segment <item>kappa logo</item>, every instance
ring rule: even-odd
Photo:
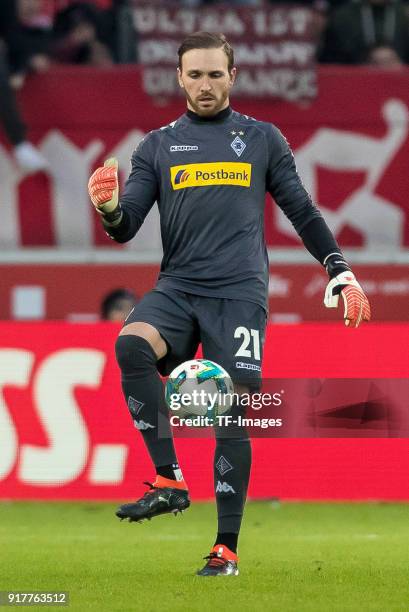
[[[174,145],[170,146],[170,152],[174,152],[193,151],[198,151],[199,147],[196,145]]]
[[[236,362],[236,368],[240,369],[244,369],[261,372],[261,367],[255,364],[248,363],[242,362]]]
[[[233,141],[232,140],[231,146],[239,158],[241,156],[244,151],[246,147],[246,145],[241,139],[238,135]]]
[[[226,458],[222,455],[221,455],[216,464],[216,467],[221,476],[222,476],[226,473],[231,470],[233,470],[233,467]]]
[[[226,482],[221,483],[219,480],[217,483],[216,489],[216,493],[231,493],[235,494],[236,493],[232,486],[230,485]]]
[[[174,190],[182,189],[192,187],[203,187],[219,185],[226,185],[246,187],[251,187],[251,180],[252,164],[248,163],[234,162],[211,162],[209,163],[203,163],[179,165],[170,167],[170,177],[172,186]]]
[[[133,416],[137,416],[138,415],[145,404],[142,402],[137,400],[131,396],[129,396],[128,401],[128,407],[130,411]]]
[[[148,429],[153,429],[156,427],[155,426],[142,420],[137,421],[137,420],[132,421],[134,422],[135,428],[136,428],[140,431],[144,431]]]
[[[185,182],[189,177],[190,176],[186,169],[184,168],[183,168],[179,170],[175,176],[174,181],[175,185],[180,185],[180,184]]]

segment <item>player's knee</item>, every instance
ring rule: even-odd
[[[156,362],[157,358],[153,349],[147,340],[139,336],[133,335],[119,335],[116,341],[115,348],[117,362],[123,375],[127,375],[142,376],[147,374],[156,368]]]

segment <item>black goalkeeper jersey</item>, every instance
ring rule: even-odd
[[[296,170],[293,155],[286,140],[277,128],[271,124],[257,120],[227,108],[212,119],[201,118],[190,111],[165,127],[149,132],[132,155],[132,168],[119,202],[125,214],[119,228],[107,228],[110,235],[120,243],[132,239],[156,200],[159,208],[163,249],[163,256],[157,289],[172,288],[199,295],[252,301],[267,309],[268,285],[268,260],[264,234],[264,218],[265,196],[268,191],[293,224],[299,234],[312,219],[321,216],[302,184]]]

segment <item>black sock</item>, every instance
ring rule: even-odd
[[[214,483],[218,520],[218,534],[239,534],[243,515],[250,475],[251,461],[251,446],[246,427],[231,424],[224,427],[215,427],[216,443],[214,458]],[[239,406],[234,406],[230,412],[234,416],[244,413],[245,409]],[[223,542],[230,548],[227,542]],[[237,539],[235,545],[237,546]]]
[[[239,533],[244,510],[250,473],[251,459],[251,448],[249,438],[236,440],[222,439],[217,441],[214,458],[214,481],[218,520],[218,533]]]
[[[177,481],[181,481],[181,471],[178,463],[174,463],[169,465],[159,466],[156,467],[156,474],[165,478]]]
[[[168,466],[177,463],[169,420],[168,409],[165,401],[163,384],[157,371],[156,364],[157,358],[150,344],[143,338],[133,335],[119,335],[116,344],[116,350],[117,360],[122,373],[122,386],[126,402],[135,426],[141,433],[149,453],[155,466]]]
[[[233,553],[237,552],[238,533],[218,532],[214,546],[219,545],[217,544],[222,544],[228,547]]]

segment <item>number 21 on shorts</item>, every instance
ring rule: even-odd
[[[235,329],[234,334],[234,338],[239,338],[243,340],[238,350],[235,354],[236,357],[254,358],[256,360],[261,360],[260,337],[259,330],[253,329],[249,329],[243,326],[240,326]]]

